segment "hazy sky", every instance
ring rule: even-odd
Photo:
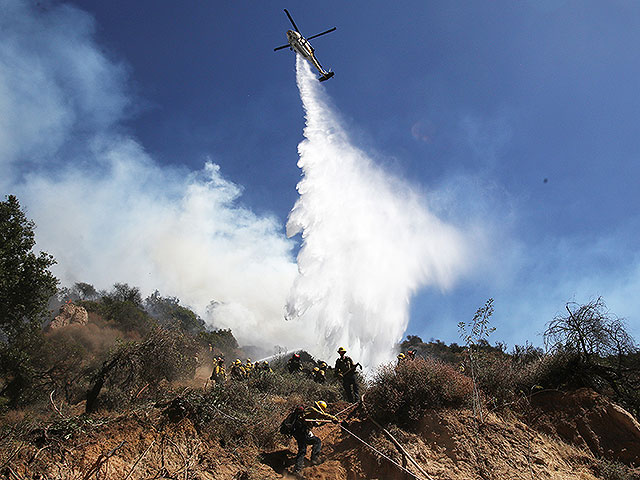
[[[447,289],[427,288],[413,297],[408,333],[458,342],[457,321],[468,321],[490,296],[495,299],[493,341],[540,344],[543,326],[570,301],[584,302],[601,295],[612,312],[627,319],[636,338],[640,337],[640,215],[638,211],[640,157],[640,3],[629,0],[592,1],[388,2],[324,2],[119,1],[31,2],[0,0],[0,162],[3,193],[16,193],[38,225],[37,245],[58,257],[58,274],[67,281],[86,281],[104,289],[116,280],[158,289],[165,295],[176,295],[203,310],[207,298],[239,298],[247,281],[257,288],[243,307],[278,311],[268,298],[280,298],[292,277],[299,240],[287,241],[284,231],[287,216],[298,196],[298,147],[305,121],[295,78],[295,56],[287,49],[274,53],[272,48],[284,44],[289,23],[282,10],[287,7],[307,37],[336,25],[337,31],[312,41],[321,64],[336,76],[321,85],[354,143],[390,175],[420,194],[435,215],[479,240],[470,271]],[[248,277],[237,278],[228,270],[258,264]],[[134,254],[148,259],[143,272],[127,259]],[[210,257],[202,264],[188,256],[200,249]],[[179,283],[201,267],[197,280]],[[281,288],[268,276],[275,271]]]

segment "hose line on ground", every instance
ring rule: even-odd
[[[383,453],[378,450],[342,425],[340,426],[343,430],[352,436],[380,456],[384,458],[397,467],[403,471],[407,473],[413,477],[418,480],[427,480],[417,475],[395,461]]]

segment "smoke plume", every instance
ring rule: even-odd
[[[80,280],[108,290],[117,281],[139,287],[144,296],[158,289],[162,295],[177,297],[215,327],[230,328],[241,343],[304,349],[328,359],[335,357],[335,347],[343,344],[357,359],[371,365],[388,359],[407,327],[410,296],[422,286],[449,287],[467,263],[462,235],[430,213],[422,197],[374,165],[367,155],[353,146],[322,95],[322,89],[305,62],[298,61],[298,82],[307,120],[298,162],[305,176],[298,186],[300,197],[289,216],[287,235],[303,234],[297,269],[292,255],[296,243],[283,235],[281,221],[274,215],[259,215],[241,203],[242,187],[227,180],[216,163],[206,158],[200,171],[188,171],[185,167],[160,165],[122,125],[137,99],[129,93],[129,68],[107,56],[95,40],[96,23],[89,14],[68,4],[53,4],[43,9],[22,0],[6,0],[0,20],[0,190],[17,195],[30,218],[36,222],[37,248],[51,253],[57,260],[54,272],[67,287]]]
[[[129,107],[138,100],[129,93],[127,67],[109,58],[95,40],[96,23],[89,14],[69,4],[55,3],[41,8],[34,2],[3,0],[0,16],[0,191],[17,195],[27,215],[36,222],[36,248],[50,253],[58,260],[52,271],[68,287],[79,281],[93,284],[98,289],[110,289],[116,281],[138,287],[145,296],[158,289],[163,296],[177,296],[183,305],[191,307],[214,327],[230,328],[241,343],[290,346],[307,343],[303,328],[293,328],[283,319],[283,306],[295,274],[294,243],[284,237],[282,222],[274,215],[258,215],[241,203],[242,188],[227,179],[213,161],[203,158],[201,171],[190,171],[180,166],[161,166],[122,125]]]
[[[298,255],[298,273],[286,305],[287,319],[303,318],[308,325],[314,325],[322,356],[334,356],[335,348],[343,346],[365,365],[372,366],[391,359],[396,342],[401,340],[408,324],[410,298],[420,287],[429,286],[445,289],[451,286],[468,264],[467,247],[461,232],[446,224],[429,211],[424,199],[408,185],[379,168],[363,151],[354,146],[324,97],[322,88],[305,61],[297,58],[297,80],[306,116],[305,138],[298,147],[303,178],[297,188],[300,196],[290,214],[287,225],[287,236],[302,234],[302,247]]]

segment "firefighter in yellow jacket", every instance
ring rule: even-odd
[[[356,375],[356,367],[360,366],[362,368],[359,363],[354,363],[352,359],[349,356],[345,355],[346,351],[343,347],[339,347],[338,352],[340,356],[336,361],[335,366],[335,374],[342,382],[343,388],[348,401],[352,403],[360,401],[359,390]]]
[[[338,424],[339,420],[334,416],[326,413],[327,403],[321,400],[314,402],[314,406],[302,407],[298,407],[299,414],[298,421],[294,424],[293,435],[297,442],[298,450],[295,461],[294,473],[298,473],[302,470],[308,445],[312,445],[312,449],[310,461],[313,466],[321,463],[319,458],[322,444],[321,440],[312,433],[311,429],[324,423],[330,422]]]
[[[213,366],[213,370],[210,379],[214,383],[221,384],[225,382],[226,376],[224,358],[219,356],[215,361]]]

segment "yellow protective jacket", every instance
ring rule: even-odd
[[[308,429],[329,422],[338,422],[338,418],[330,414],[324,412],[312,406],[309,406],[304,409],[302,416],[304,422]]]
[[[232,378],[239,379],[243,379],[247,377],[247,373],[244,367],[244,366],[237,364],[232,364],[230,372],[232,377]]]
[[[213,368],[213,371],[211,376],[211,380],[220,383],[225,381],[226,375],[225,369],[223,365],[216,364]]]

